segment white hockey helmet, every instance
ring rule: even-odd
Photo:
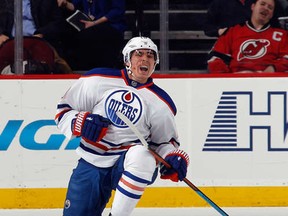
[[[124,62],[127,63],[127,62],[130,63],[131,53],[133,51],[139,49],[149,49],[155,52],[155,57],[156,57],[155,61],[155,65],[159,63],[159,55],[157,46],[150,38],[146,37],[135,37],[131,39],[127,42],[127,43],[122,51],[123,57]]]

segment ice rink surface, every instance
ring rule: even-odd
[[[131,216],[221,216],[215,209],[207,207],[208,208],[136,208]],[[288,207],[264,207],[258,208],[222,208],[229,216],[288,216]],[[61,216],[62,210],[60,209],[54,209],[50,210],[42,209],[33,210],[0,210],[0,216]],[[105,209],[102,216],[108,216],[109,212],[109,209]]]

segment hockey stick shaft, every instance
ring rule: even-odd
[[[129,127],[135,134],[141,142],[150,152],[155,158],[155,159],[163,164],[168,168],[171,168],[171,165],[164,160],[161,156],[150,148],[147,142],[142,135],[138,130],[134,124],[123,114],[119,112],[116,112],[117,115],[125,124],[129,126]],[[201,197],[217,211],[223,216],[229,216],[226,212],[215,203],[208,197],[197,187],[190,181],[186,178],[184,178],[183,181],[191,188]]]

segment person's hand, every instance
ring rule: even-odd
[[[88,142],[93,143],[97,142],[102,139],[105,135],[107,131],[108,127],[111,123],[109,119],[106,118],[96,114],[92,114],[88,112],[79,112],[77,116],[72,122],[72,133],[76,136],[82,136],[83,139]]]
[[[35,37],[42,38],[45,36],[42,34],[34,34],[33,36]]]
[[[258,73],[255,71],[248,70],[244,70],[242,71],[232,72],[235,74],[241,74],[254,73]]]
[[[263,73],[271,73],[275,72],[275,69],[273,65],[269,65],[269,67],[268,65],[264,71],[263,69]]]
[[[97,24],[93,21],[80,20],[83,24],[84,22],[85,28],[86,29],[95,25]]]
[[[10,38],[9,37],[3,34],[1,34],[0,37],[0,45],[1,45],[6,41]]]
[[[108,21],[107,17],[104,16],[96,20],[93,20],[95,18],[91,17],[90,18],[94,21],[79,20],[82,22],[83,24],[84,22],[85,28],[88,28],[96,25],[98,25],[102,23],[104,23]]]
[[[67,0],[57,0],[58,6],[59,7],[66,7],[67,3]]]
[[[165,161],[171,165],[171,168],[168,168],[162,164],[160,170],[160,174],[161,174],[160,178],[163,179],[169,179],[175,182],[181,181],[186,177],[188,164],[189,164],[189,157],[187,153],[182,150],[177,149],[168,154],[165,158]]]
[[[59,7],[65,8],[69,10],[70,11],[74,11],[75,9],[75,8],[72,2],[65,0],[57,0],[58,6]]]
[[[221,36],[227,29],[227,27],[225,28],[218,29],[218,35]]]

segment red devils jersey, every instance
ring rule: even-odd
[[[216,42],[211,52],[211,58],[208,62],[208,67],[211,73],[236,72],[247,71],[260,72],[265,70],[270,65],[274,66],[276,72],[281,72],[288,71],[288,47],[287,34],[285,30],[277,28],[272,28],[270,25],[260,30],[254,29],[248,22],[244,25],[237,25],[231,28],[222,36]]]

